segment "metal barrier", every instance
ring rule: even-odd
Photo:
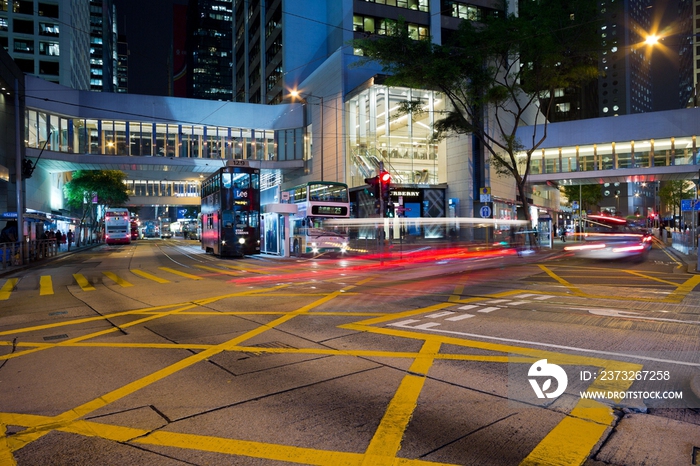
[[[686,255],[691,253],[695,248],[694,239],[692,234],[688,231],[684,232],[672,232],[672,247]]]
[[[44,239],[40,240],[31,240],[24,243],[14,242],[16,243],[0,243],[0,260],[3,270],[10,266],[23,265],[20,260],[20,247],[23,247],[24,264],[42,260],[46,258],[55,256],[58,252],[58,245],[55,239]]]

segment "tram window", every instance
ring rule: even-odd
[[[241,189],[248,189],[250,186],[250,175],[246,173],[235,173],[233,181],[235,187]]]
[[[226,228],[232,228],[233,226],[233,215],[231,211],[225,211],[222,213],[223,227]]]
[[[222,184],[223,188],[228,189],[230,189],[232,185],[232,180],[231,173],[222,173]]]

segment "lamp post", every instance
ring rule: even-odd
[[[323,96],[318,96],[306,93],[308,94],[304,94],[309,97],[313,97],[319,99],[320,111],[320,181],[324,181],[324,100]],[[293,98],[298,99],[305,105],[309,103],[307,99],[303,97],[299,91],[294,90],[289,93]]]

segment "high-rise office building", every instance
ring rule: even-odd
[[[679,84],[678,88],[679,108],[699,106],[698,86],[700,79],[700,67],[697,62],[700,57],[700,46],[697,38],[700,33],[700,25],[697,21],[700,15],[693,12],[700,12],[700,0],[678,0],[678,36]]]
[[[116,14],[112,0],[90,0],[90,87],[92,91],[115,92],[118,85],[116,72],[118,64]]]
[[[117,45],[117,57],[116,80],[117,83],[116,92],[121,93],[128,93],[128,66],[129,50],[127,41],[125,35],[119,35]]]
[[[599,2],[600,22],[598,27],[601,43],[598,61],[600,75],[598,79],[578,89],[555,89],[555,106],[549,120],[554,122],[649,112],[653,110],[653,92],[651,66],[652,46],[646,44],[645,39],[653,32],[651,0],[603,0]]]
[[[0,46],[5,49],[24,73],[37,76],[49,81],[76,89],[86,90],[90,88],[90,4],[82,0],[0,0]]]
[[[188,7],[186,48],[187,58],[187,97],[211,100],[222,100],[229,101],[233,100],[232,71],[232,0],[190,0]]]

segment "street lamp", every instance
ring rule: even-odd
[[[323,96],[318,96],[306,93],[305,95],[309,97],[313,97],[319,99],[320,111],[320,176],[320,180],[323,181],[324,179],[324,112],[323,114],[324,106],[324,100]],[[305,105],[309,103],[307,99],[303,97],[300,92],[296,90],[291,90],[290,94],[293,98],[298,99]],[[313,119],[312,122],[313,125]]]

